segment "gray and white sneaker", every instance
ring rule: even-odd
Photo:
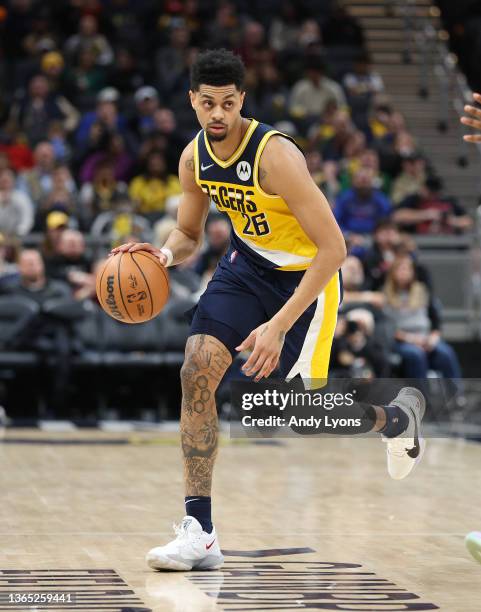
[[[388,472],[393,479],[399,480],[405,478],[422,458],[425,448],[425,441],[421,435],[421,421],[424,415],[426,404],[424,396],[419,390],[413,387],[404,387],[399,392],[397,396],[390,404],[398,407],[406,413],[409,419],[409,423],[407,429],[401,434],[393,438],[382,436],[383,441],[387,443],[387,456]]]
[[[173,570],[182,571],[219,569],[223,564],[224,558],[221,552],[215,528],[210,534],[205,532],[199,522],[193,516],[185,516],[180,526],[174,525],[174,530],[177,537],[165,546],[157,547],[149,551],[146,557],[147,564],[152,568],[158,570]]]

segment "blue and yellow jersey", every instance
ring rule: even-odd
[[[259,265],[266,267],[289,271],[307,269],[317,251],[317,247],[307,236],[282,197],[266,193],[259,184],[258,172],[261,155],[269,139],[276,134],[294,140],[269,126],[253,119],[236,151],[226,161],[216,158],[203,129],[195,137],[194,157],[196,182],[217,206],[218,210],[228,215],[232,225],[232,243],[234,248]]]

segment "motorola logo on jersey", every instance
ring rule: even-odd
[[[241,161],[237,164],[236,169],[237,175],[240,180],[245,181],[249,180],[251,176],[252,171],[251,170],[251,166],[249,162],[243,161]]]

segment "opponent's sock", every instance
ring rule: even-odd
[[[186,496],[185,501],[186,515],[192,516],[198,520],[204,532],[211,533],[213,528],[211,516],[211,497],[203,496]]]
[[[409,424],[409,418],[405,411],[397,406],[383,406],[386,416],[386,426],[378,433],[382,433],[386,437],[393,438],[403,433],[407,428]]]

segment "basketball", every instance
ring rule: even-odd
[[[105,312],[112,317],[122,322],[131,324],[146,322],[159,314],[167,302],[169,295],[169,281],[168,274],[165,268],[155,256],[145,250],[133,252],[119,253],[107,259],[104,265],[99,269],[96,280],[96,291],[99,302]]]

